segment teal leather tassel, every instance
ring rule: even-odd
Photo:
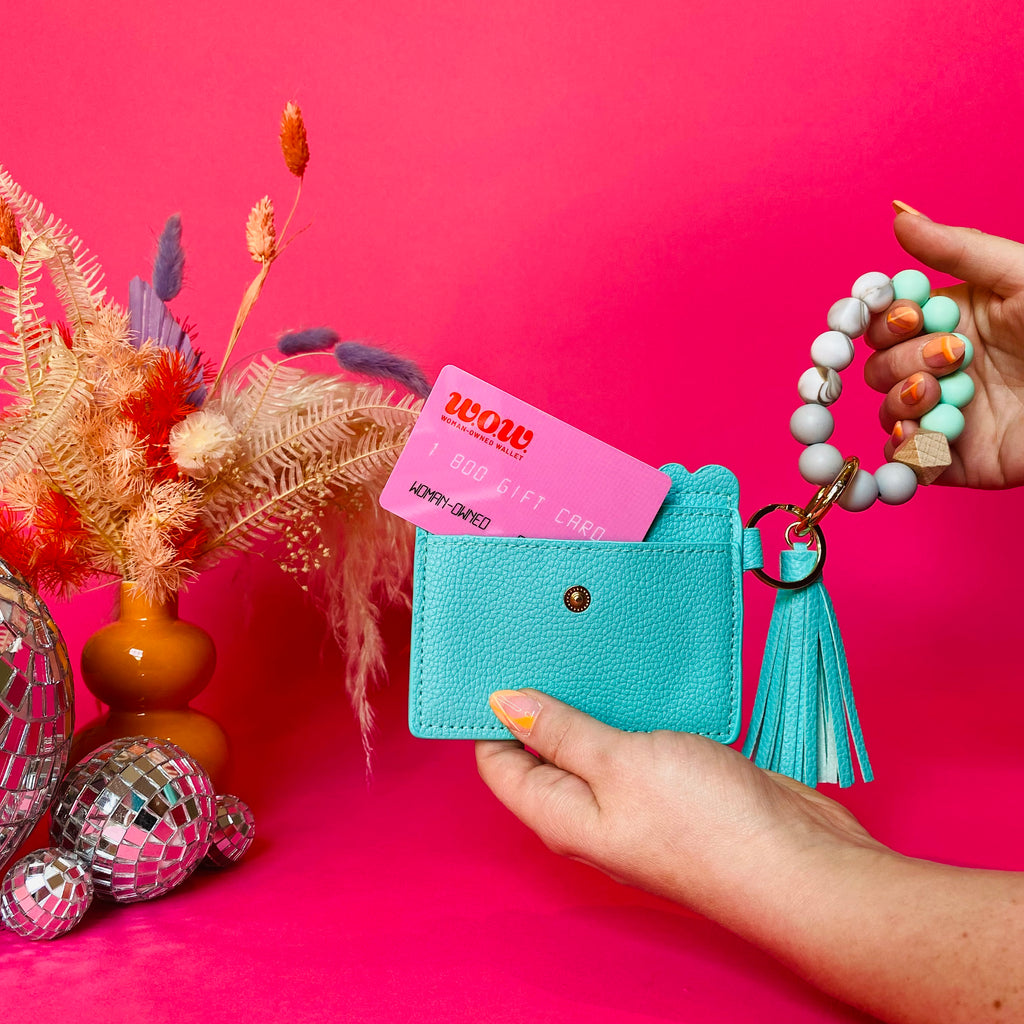
[[[755,703],[743,752],[759,766],[785,774],[815,788],[818,782],[838,782],[843,788],[854,783],[853,755],[855,751],[864,782],[873,778],[855,705],[844,647],[830,598],[820,578],[802,589],[778,591],[770,625]],[[816,562],[816,553],[806,544],[797,544],[781,554],[781,579],[788,582],[807,577]]]

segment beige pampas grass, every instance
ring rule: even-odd
[[[276,231],[274,220],[274,206],[268,195],[263,197],[251,210],[246,225],[246,241],[248,250],[253,261],[264,264],[271,263],[277,254]]]
[[[283,110],[281,118],[280,139],[282,151],[288,170],[294,175],[302,179],[310,156],[306,131],[300,108],[290,101]]]

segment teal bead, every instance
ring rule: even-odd
[[[962,333],[956,333],[955,336],[961,340],[965,346],[965,352],[961,366],[962,369],[966,369],[971,363],[974,357],[974,346],[970,339]]]
[[[907,269],[896,274],[892,280],[895,299],[904,299],[912,301],[921,306],[928,302],[931,294],[930,283],[926,275],[917,270]]]
[[[929,299],[923,307],[924,328],[927,333],[937,332],[944,333],[953,331],[959,323],[960,317],[960,311],[956,302],[947,296],[938,295]]]
[[[958,371],[950,375],[938,379],[941,393],[941,402],[961,409],[973,399],[975,392],[975,384],[971,377],[962,371]]]
[[[936,431],[945,435],[948,441],[952,442],[956,440],[962,432],[965,424],[964,417],[960,410],[952,405],[941,402],[920,418],[920,425],[922,429]]]

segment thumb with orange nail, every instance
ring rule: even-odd
[[[878,411],[881,424],[888,436],[884,452],[889,459],[899,441],[913,434],[921,417],[935,407],[942,397],[942,379],[963,370],[971,379],[974,399],[964,411],[964,430],[951,445],[952,465],[938,478],[940,483],[983,488],[1000,488],[1024,484],[1024,308],[1024,245],[970,228],[950,226],[934,220],[900,200],[893,201],[895,235],[906,252],[924,266],[960,279],[963,283],[934,290],[955,300],[961,313],[957,334],[967,338],[967,347],[956,335],[922,334],[923,318],[919,304],[902,298],[872,318],[864,337],[875,351],[864,364],[868,385],[886,395]]]

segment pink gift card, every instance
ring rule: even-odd
[[[440,373],[406,445],[380,496],[381,506],[433,533],[627,541],[642,541],[670,487],[670,477],[456,367],[447,365]]]

